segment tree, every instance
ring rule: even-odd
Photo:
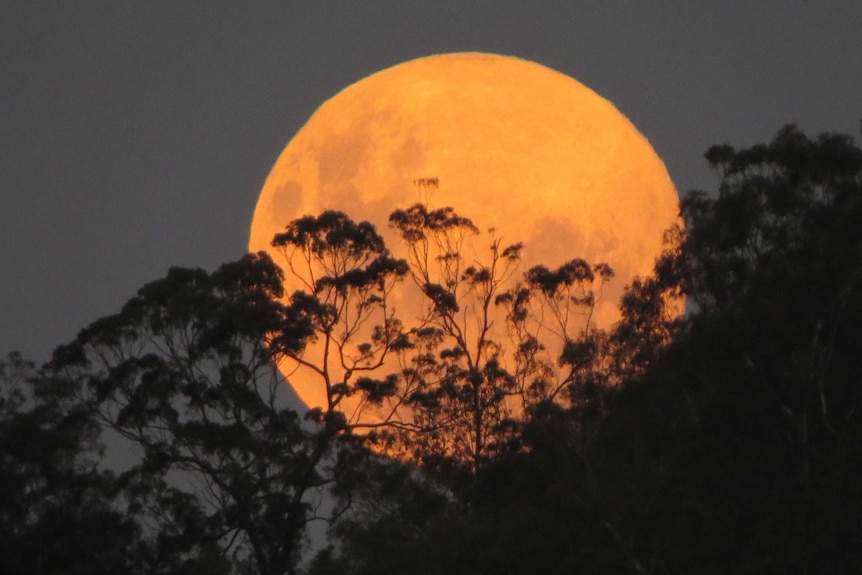
[[[638,350],[632,339],[651,328],[659,333],[651,338],[653,354],[668,339],[666,291],[644,288],[629,296],[630,336],[609,336],[590,324],[600,286],[614,275],[610,266],[572,258],[554,270],[540,265],[518,274],[521,244],[504,246],[492,236],[484,253],[474,248],[481,235],[470,220],[447,208],[432,210],[419,204],[393,213],[389,219],[406,246],[407,260],[397,262],[368,223],[355,224],[345,214],[330,212],[293,221],[273,242],[283,249],[296,290],[285,303],[314,328],[318,354],[305,349],[286,353],[300,373],[303,369],[327,391],[321,415],[357,395],[363,399],[348,418],[351,430],[373,430],[368,438],[378,451],[421,466],[422,477],[395,473],[406,485],[394,485],[387,474],[400,466],[373,458],[366,461],[384,472],[363,476],[360,490],[347,493],[355,508],[335,528],[343,545],[341,554],[330,551],[317,559],[314,572],[421,572],[419,557],[429,557],[428,572],[491,572],[515,556],[500,553],[498,562],[474,552],[488,543],[499,549],[502,525],[510,527],[508,547],[514,550],[520,513],[528,509],[538,526],[557,503],[551,495],[512,503],[512,491],[505,490],[502,516],[489,501],[489,485],[503,486],[489,477],[500,476],[501,459],[522,462],[511,454],[535,447],[522,438],[523,425],[538,414],[568,406],[567,422],[578,430],[571,440],[582,448],[605,414],[607,390],[622,377],[614,374],[614,349]],[[575,496],[571,509],[578,509],[575,520],[555,521],[563,533],[577,525],[587,545],[602,542],[608,557],[620,549],[613,533]],[[411,325],[392,305],[395,289],[410,290],[422,303]],[[379,406],[378,419],[361,419],[369,405]],[[568,539],[545,540],[557,552]],[[573,552],[560,568],[570,568],[579,561]],[[546,568],[560,557],[550,552]],[[463,553],[472,553],[473,560],[465,563]],[[524,489],[531,480],[518,476]],[[551,484],[559,478],[540,476]]]
[[[408,261],[393,259],[374,227],[334,211],[293,221],[273,240],[289,257],[288,271],[301,287],[284,299],[282,272],[263,254],[251,254],[212,273],[173,267],[164,278],[146,285],[118,313],[93,322],[72,343],[58,348],[41,381],[44,396],[86,415],[91,430],[114,433],[134,447],[141,457],[112,482],[111,510],[123,512],[137,531],[147,571],[296,573],[309,523],[340,514],[359,498],[366,507],[374,502],[373,487],[395,468],[372,453],[396,454],[437,473],[445,489],[418,478],[414,494],[430,489],[427,501],[448,502],[454,493],[466,493],[473,477],[507,447],[531,405],[567,398],[591,352],[588,345],[574,354],[574,344],[593,336],[588,320],[594,303],[593,282],[610,279],[610,267],[572,260],[555,271],[536,266],[519,282],[512,281],[522,246],[501,247],[496,238],[490,243],[490,262],[468,261],[461,249],[466,238],[479,234],[471,222],[448,209],[429,211],[420,204],[392,216],[412,255]],[[286,404],[284,381],[275,369],[290,364],[313,375],[326,401],[303,419]],[[394,289],[411,284],[424,299],[423,314],[407,326],[390,303]],[[517,330],[509,335],[515,352],[506,356],[496,320]],[[539,337],[556,337],[564,371]],[[532,317],[543,304],[552,308],[552,327]],[[326,509],[324,494],[331,489],[340,497],[334,509]],[[357,411],[343,413],[346,397],[361,397]],[[378,418],[362,418],[371,406]]]
[[[0,365],[0,571],[7,573],[136,573],[143,556],[143,541],[137,524],[117,507],[113,473],[99,469],[100,446],[98,442],[98,428],[88,413],[79,406],[47,400],[39,394],[38,372],[33,364],[24,360],[17,354],[11,354]]]
[[[171,269],[165,278],[145,285],[120,313],[98,320],[83,330],[72,344],[58,348],[51,363],[54,394],[72,398],[101,424],[134,445],[143,457],[117,479],[124,490],[128,514],[139,517],[154,541],[154,562],[165,566],[177,561],[210,572],[251,572],[269,575],[296,572],[308,523],[322,518],[319,508],[322,489],[333,481],[333,468],[339,464],[335,438],[342,430],[343,422],[334,416],[316,425],[305,424],[286,403],[284,383],[276,369],[272,350],[297,351],[311,331],[306,318],[297,318],[277,300],[282,294],[282,273],[264,254],[249,255],[210,274],[201,270]]]
[[[677,266],[684,269],[687,292],[704,311],[704,317],[723,316],[736,324],[739,355],[768,387],[768,393],[785,414],[798,444],[801,467],[807,470],[824,442],[830,444],[853,418],[862,400],[856,384],[862,372],[851,351],[860,315],[862,279],[862,152],[848,135],[824,134],[812,140],[793,126],[786,126],[769,144],[738,151],[729,146],[712,147],[706,157],[723,179],[716,199],[695,192],[684,201],[682,211],[690,225]]]
[[[289,271],[288,282],[301,288],[292,293],[286,305],[311,326],[316,346],[282,352],[296,368],[286,368],[305,388],[315,385],[321,390],[322,413],[339,409],[350,396],[361,398],[347,417],[352,430],[374,430],[370,438],[380,441],[381,450],[435,468],[474,473],[489,461],[513,435],[519,419],[533,403],[565,396],[596,356],[596,347],[587,343],[599,333],[588,323],[595,303],[594,283],[608,281],[613,274],[609,266],[573,259],[553,271],[539,265],[525,273],[521,282],[515,280],[522,244],[502,245],[495,237],[490,240],[486,258],[467,249],[480,235],[473,222],[448,208],[430,210],[421,203],[390,215],[390,225],[400,234],[409,257],[396,261],[371,223],[354,223],[346,214],[330,211],[294,220],[272,243],[283,250]],[[392,304],[395,289],[403,290],[422,302],[412,319]],[[540,319],[546,308],[550,320]]]
[[[706,154],[722,180],[717,194],[691,193],[682,202],[686,226],[669,232],[670,248],[658,261],[655,276],[634,281],[621,302],[622,322],[607,336],[574,339],[567,353],[587,349],[582,369],[564,372],[563,402],[536,402],[505,448],[474,472],[470,489],[456,494],[459,504],[432,510],[397,509],[363,518],[344,534],[343,555],[324,554],[314,573],[570,572],[578,570],[626,573],[681,573],[856,572],[860,570],[862,457],[860,334],[858,328],[862,315],[862,153],[848,136],[826,134],[812,139],[788,126],[769,143],[739,150],[720,145]],[[523,300],[553,306],[537,291],[503,290],[500,303],[516,311]],[[681,294],[694,303],[685,321],[671,321],[668,304]],[[594,394],[586,393],[590,381],[601,382]]]
[[[391,394],[389,382],[372,380],[364,375],[381,370],[388,356],[404,345],[403,325],[389,305],[389,297],[396,282],[406,274],[406,263],[392,258],[381,237],[369,222],[356,223],[341,212],[327,211],[318,216],[307,216],[290,222],[283,233],[276,235],[272,245],[283,250],[290,274],[289,283],[300,287],[289,296],[289,309],[305,321],[310,330],[304,337],[318,344],[311,348],[307,346],[281,347],[277,351],[283,355],[284,369],[306,388],[318,388],[321,404],[317,416],[343,410],[343,401],[361,390],[371,403],[379,403]],[[345,414],[354,425],[359,420],[368,403],[362,402],[356,410]],[[388,422],[397,413],[393,409],[379,417]]]
[[[858,403],[862,401],[859,322],[862,317],[862,152],[847,135],[825,134],[811,138],[789,125],[768,143],[738,150],[726,145],[712,148],[705,155],[720,177],[718,194],[690,193],[681,203],[686,225],[676,249],[659,262],[658,283],[675,286],[695,304],[686,325],[666,351],[651,360],[641,374],[623,386],[593,446],[592,468],[596,476],[598,503],[646,569],[661,572],[851,572],[859,570],[860,468],[857,464],[862,437]]]
[[[706,154],[720,177],[718,194],[690,193],[681,204],[686,227],[673,229],[653,276],[634,280],[620,303],[622,320],[608,333],[593,326],[592,309],[611,268],[574,258],[555,268],[518,269],[521,244],[504,245],[452,210],[416,205],[390,215],[408,256],[397,260],[372,225],[335,212],[299,218],[273,239],[288,259],[288,279],[264,254],[253,254],[210,273],[180,268],[143,287],[119,312],[90,324],[41,371],[14,355],[0,364],[0,566],[11,572],[227,573],[297,573],[309,524],[327,517],[338,541],[310,564],[311,573],[573,572],[672,573],[856,572],[862,569],[862,445],[860,335],[862,316],[862,152],[849,137],[831,134],[810,138],[792,126],[781,130],[771,142],[746,149],[717,146]],[[320,406],[302,417],[289,407],[277,365],[319,387]],[[101,437],[116,433],[140,456],[119,475],[102,470]],[[693,302],[687,319],[673,317],[681,295]],[[410,291],[421,305],[407,312],[398,298]]]

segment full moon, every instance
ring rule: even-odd
[[[618,300],[633,277],[648,275],[662,248],[663,232],[678,219],[678,197],[664,165],[643,135],[609,102],[574,79],[538,64],[513,57],[475,53],[455,53],[415,59],[373,74],[348,87],[321,105],[285,148],[265,182],[254,213],[248,250],[268,252],[279,265],[286,267],[282,254],[271,246],[272,238],[294,219],[332,209],[342,211],[356,221],[369,220],[385,238],[394,255],[404,257],[400,238],[387,226],[390,212],[423,201],[433,208],[449,206],[470,219],[483,231],[493,228],[503,244],[523,242],[521,271],[539,263],[553,268],[577,256],[593,264],[606,261],[617,274],[604,288],[594,312],[594,326],[609,328],[619,319]],[[326,405],[325,392],[296,374],[284,373],[300,397],[310,407]],[[440,183],[429,198],[421,198],[416,180],[435,177]]]

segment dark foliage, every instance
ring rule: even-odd
[[[827,134],[811,139],[792,126],[783,130],[768,144],[740,150],[721,145],[706,154],[722,179],[718,194],[690,193],[681,204],[687,228],[669,231],[670,248],[657,263],[655,276],[634,281],[620,304],[624,318],[610,336],[569,342],[563,353],[573,367],[590,357],[570,388],[571,404],[538,403],[510,448],[477,472],[470,488],[413,530],[385,531],[405,518],[369,517],[362,528],[346,535],[344,554],[323,556],[318,573],[572,573],[846,573],[862,571],[862,415],[862,364],[858,357],[862,342],[862,153],[847,136]],[[555,296],[565,274],[537,267],[529,276],[541,295]],[[525,317],[531,294],[522,287],[500,297],[516,319]],[[685,322],[673,321],[666,304],[680,294],[688,298],[691,309]],[[539,343],[523,341],[524,354]]]
[[[393,213],[391,223],[408,246],[408,260],[394,260],[374,228],[335,211],[294,221],[273,241],[301,265],[288,271],[305,283],[284,299],[281,271],[262,255],[250,255],[213,273],[178,268],[145,287],[118,314],[93,322],[42,371],[11,355],[0,367],[0,571],[12,573],[298,573],[307,526],[323,517],[318,504],[324,489],[333,499],[328,514],[332,542],[306,566],[310,574],[744,573],[850,573],[862,571],[862,330],[862,151],[845,135],[825,134],[812,139],[790,125],[767,144],[742,149],[717,145],[705,155],[720,177],[718,194],[690,193],[681,202],[686,226],[668,230],[668,246],[651,277],[633,280],[620,303],[622,319],[608,334],[591,326],[595,287],[613,276],[610,266],[573,259],[556,269],[538,266],[514,276],[522,245],[502,246],[493,239],[485,262],[463,260],[462,248],[479,230],[451,209],[429,210],[421,204]],[[309,368],[326,391],[327,404],[301,416],[280,403],[276,358]],[[100,469],[100,434],[109,429],[136,445],[141,457],[119,476]],[[386,302],[402,279],[425,297],[426,307],[417,325],[405,325]],[[319,364],[305,354],[311,342],[328,344]],[[358,397],[361,409],[342,415],[341,402]],[[505,320],[508,351],[492,327]],[[362,419],[363,408],[389,415],[372,422]],[[682,296],[688,299],[689,315],[676,318]]]
[[[96,441],[99,429],[81,407],[44,401],[35,394],[34,384],[37,373],[33,366],[13,354],[0,364],[0,508],[0,569],[3,573],[68,574],[130,573],[137,572],[136,560],[141,560],[138,525],[115,506],[116,488],[114,475],[97,469],[100,447]]]
[[[127,516],[140,519],[157,565],[208,565],[207,570],[279,574],[296,572],[308,524],[318,519],[314,505],[321,488],[333,481],[328,468],[338,460],[336,437],[344,427],[336,417],[325,417],[318,426],[304,425],[299,415],[288,407],[282,392],[284,384],[276,372],[272,349],[280,351],[301,349],[310,331],[307,318],[284,307],[276,298],[282,295],[281,273],[266,256],[258,253],[224,266],[210,275],[200,270],[172,269],[164,279],[145,285],[119,314],[98,320],[83,330],[72,344],[59,348],[49,368],[52,375],[50,390],[59,401],[75,402],[96,423],[120,436],[142,455],[118,480]]]

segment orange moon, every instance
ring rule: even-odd
[[[343,211],[356,221],[367,220],[375,224],[396,256],[404,257],[399,238],[388,226],[389,213],[421,201],[414,181],[429,176],[440,180],[430,199],[430,207],[452,206],[460,215],[471,218],[481,231],[493,228],[503,244],[524,242],[521,271],[540,263],[553,268],[574,257],[609,263],[617,275],[605,287],[594,313],[594,326],[608,328],[619,319],[618,302],[625,286],[636,276],[649,274],[662,246],[663,231],[678,219],[678,196],[663,163],[644,136],[611,103],[572,78],[535,63],[512,57],[475,53],[455,53],[420,58],[380,71],[351,85],[321,105],[283,151],[265,182],[254,213],[248,250],[266,251],[284,268],[283,256],[270,242],[293,219],[331,209]],[[324,392],[317,386],[286,374],[301,399],[310,407],[326,405]]]

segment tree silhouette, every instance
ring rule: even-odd
[[[728,145],[711,148],[706,157],[723,179],[716,199],[695,192],[684,201],[682,211],[691,225],[680,251],[678,266],[685,269],[686,291],[704,311],[704,317],[736,315],[741,323],[736,340],[740,356],[767,387],[778,408],[784,412],[798,447],[801,467],[807,470],[824,442],[829,445],[858,410],[862,399],[855,383],[861,373],[857,362],[850,357],[847,345],[856,339],[855,321],[859,316],[862,272],[862,152],[847,135],[824,134],[812,140],[793,126],[787,126],[768,144],[737,151]]]
[[[73,398],[99,422],[136,446],[143,457],[117,480],[126,490],[129,511],[155,531],[159,562],[180,559],[200,562],[201,550],[215,550],[222,563],[218,570],[227,571],[226,559],[237,569],[270,575],[296,572],[308,523],[321,518],[318,509],[322,488],[333,481],[333,467],[338,465],[337,445],[333,440],[343,425],[336,417],[309,428],[287,404],[271,350],[297,350],[311,331],[307,317],[297,318],[277,302],[282,290],[282,274],[265,255],[251,255],[208,274],[202,270],[172,269],[164,279],[145,285],[120,313],[97,321],[83,330],[72,344],[57,349],[52,364],[57,393]]]
[[[862,152],[848,136],[826,134],[811,139],[791,126],[781,130],[771,142],[743,150],[720,145],[706,154],[721,178],[718,194],[690,193],[682,202],[685,227],[669,231],[670,248],[657,262],[654,276],[633,281],[621,302],[622,320],[608,336],[577,341],[567,349],[573,356],[583,346],[598,349],[579,376],[580,401],[536,403],[509,446],[476,472],[471,489],[458,494],[459,504],[426,514],[407,509],[367,516],[343,533],[342,553],[323,553],[314,573],[416,573],[551,572],[685,573],[858,572],[862,567],[860,517],[862,466],[860,324],[862,309]],[[681,294],[694,303],[685,321],[672,321],[667,304]],[[520,292],[509,290],[501,303],[512,306]],[[590,379],[607,383],[588,394]]]
[[[114,475],[99,469],[100,446],[97,441],[99,427],[80,406],[59,403],[40,397],[37,383],[38,373],[35,366],[12,353],[5,361],[0,361],[0,571],[7,573],[112,573],[135,572],[136,562],[144,558],[141,535],[137,524],[115,506]]]
[[[293,221],[272,242],[284,252],[292,284],[302,287],[290,295],[289,308],[312,329],[306,337],[319,344],[312,350],[304,346],[278,348],[283,364],[293,362],[284,369],[299,379],[323,390],[321,412],[331,413],[340,409],[343,399],[362,389],[373,404],[392,394],[386,383],[370,380],[365,374],[380,370],[388,356],[404,344],[402,323],[389,306],[389,298],[395,283],[407,272],[405,262],[391,258],[382,238],[369,222],[356,223],[343,213],[328,210],[317,217],[307,216]],[[353,424],[361,417],[361,411],[345,414]],[[382,417],[390,420],[396,412],[391,410]],[[320,351],[312,356],[308,351]]]
[[[862,440],[858,405],[862,401],[859,322],[862,317],[862,152],[847,135],[825,134],[811,138],[789,125],[768,143],[738,150],[726,145],[711,148],[706,156],[721,180],[717,194],[691,193],[681,202],[686,229],[676,231],[680,241],[657,265],[657,286],[680,290],[695,303],[690,318],[666,352],[652,358],[636,378],[623,385],[593,445],[591,463],[597,504],[648,572],[854,572],[862,565],[858,554],[860,501],[858,456]]]
[[[585,364],[589,346],[574,354],[572,346],[593,336],[588,320],[594,303],[593,282],[610,279],[610,267],[573,260],[553,271],[538,266],[514,282],[521,245],[503,246],[492,238],[487,263],[460,252],[465,239],[479,234],[471,222],[448,209],[430,211],[419,205],[394,213],[391,220],[412,254],[408,260],[393,259],[374,227],[334,211],[293,221],[273,240],[289,257],[288,273],[302,286],[284,300],[282,272],[263,254],[253,254],[210,273],[194,269],[171,268],[166,277],[146,285],[118,313],[93,322],[70,344],[58,348],[40,379],[40,391],[48,404],[67,405],[93,434],[111,432],[134,447],[131,467],[116,477],[104,476],[111,490],[104,503],[105,514],[120,513],[130,535],[116,544],[136,549],[138,571],[296,573],[309,523],[339,515],[349,507],[370,509],[395,467],[370,453],[394,455],[419,464],[447,487],[418,479],[412,491],[440,509],[513,441],[530,407],[544,401],[573,399],[574,373]],[[308,372],[324,390],[325,404],[302,418],[286,403],[284,382],[275,368],[290,365]],[[411,285],[424,301],[422,314],[407,326],[390,303],[394,288]],[[558,338],[561,370],[540,337]],[[544,305],[553,310],[551,327],[532,316]],[[361,397],[357,411],[342,413],[345,397]],[[505,343],[498,339],[500,319],[513,330]],[[322,504],[327,490],[340,496],[333,509]]]
[[[706,154],[721,180],[717,194],[691,193],[681,202],[685,225],[672,229],[652,276],[633,280],[620,302],[621,320],[607,332],[594,326],[592,311],[612,268],[573,257],[556,267],[518,268],[523,245],[503,243],[449,208],[431,209],[421,203],[393,213],[389,221],[404,246],[405,259],[397,259],[372,225],[333,211],[294,220],[273,240],[289,262],[283,273],[265,254],[251,254],[214,272],[172,268],[165,278],[146,285],[117,314],[95,321],[40,370],[13,354],[0,364],[0,567],[4,572],[235,573],[569,573],[575,571],[626,573],[858,572],[862,567],[862,417],[862,335],[862,152],[849,137],[827,133],[812,139],[790,125],[768,143],[743,149],[717,145]],[[303,416],[291,409],[277,367],[319,389],[320,405]],[[121,437],[133,462],[119,473],[104,471],[101,441],[108,432]],[[328,518],[334,543],[301,567],[309,524]],[[682,296],[692,303],[685,319],[674,316]]]
[[[370,436],[384,452],[432,467],[474,473],[509,441],[527,410],[536,403],[565,396],[578,382],[578,375],[596,360],[598,347],[589,343],[600,334],[588,323],[597,297],[595,289],[612,276],[610,266],[573,259],[553,271],[539,265],[525,272],[520,282],[516,280],[522,244],[503,245],[492,236],[485,257],[466,248],[481,234],[472,221],[447,208],[430,210],[421,203],[390,214],[390,225],[399,233],[407,250],[407,260],[394,259],[371,223],[356,223],[343,213],[330,211],[294,220],[272,242],[283,251],[289,272],[288,283],[302,287],[291,294],[286,306],[312,326],[315,345],[282,353],[294,365],[285,369],[306,386],[317,385],[326,392],[321,413],[337,410],[347,396],[360,397],[357,409],[346,415],[352,430],[375,431]],[[402,317],[392,301],[396,287],[422,303],[415,317]]]

